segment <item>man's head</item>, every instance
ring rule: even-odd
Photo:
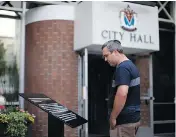
[[[121,42],[117,40],[111,40],[103,44],[102,49],[102,53],[105,61],[107,61],[111,66],[115,66],[119,64],[120,62],[121,56],[123,53],[123,49],[121,45]]]

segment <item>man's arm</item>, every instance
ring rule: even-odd
[[[122,110],[125,104],[128,92],[128,90],[129,86],[127,85],[120,85],[117,89],[116,95],[114,101],[113,109],[111,113],[111,119],[116,119]]]

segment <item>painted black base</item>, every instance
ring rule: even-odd
[[[48,115],[48,137],[64,137],[64,123],[58,119],[53,116],[49,114]]]

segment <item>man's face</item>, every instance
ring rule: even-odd
[[[110,52],[106,46],[105,48],[103,48],[102,52],[104,60],[108,62],[110,65],[111,66],[116,66],[115,60],[115,56],[114,52]]]

